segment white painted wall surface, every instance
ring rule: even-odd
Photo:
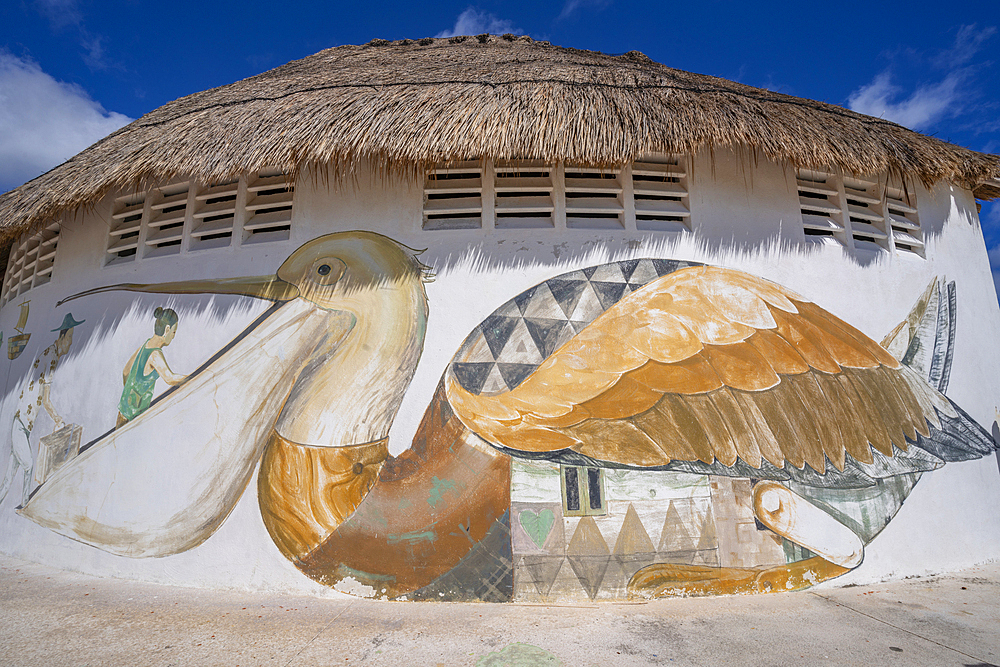
[[[83,426],[85,443],[114,426],[123,365],[152,332],[153,310],[158,304],[175,308],[181,319],[176,339],[164,354],[175,372],[189,373],[253,321],[266,305],[245,297],[156,296],[117,292],[87,297],[56,308],[57,300],[90,287],[126,282],[151,283],[272,273],[300,244],[328,232],[359,229],[379,232],[413,248],[428,248],[420,259],[434,268],[437,278],[427,286],[430,308],[426,340],[419,366],[390,434],[390,452],[397,455],[408,446],[443,370],[468,333],[504,301],[553,275],[614,259],[657,257],[692,260],[737,269],[775,281],[805,296],[878,340],[904,318],[934,275],[957,281],[959,330],[948,395],[989,430],[1000,402],[998,341],[1000,313],[974,202],[970,192],[946,185],[916,191],[927,246],[926,257],[859,251],[853,255],[839,246],[807,243],[802,232],[794,170],[762,160],[755,164],[730,152],[716,151],[714,159],[697,155],[689,180],[693,234],[593,231],[570,229],[430,231],[421,230],[422,182],[376,176],[361,165],[354,180],[344,185],[308,174],[296,184],[293,225],[289,241],[196,251],[103,268],[110,201],[67,221],[62,231],[52,282],[29,292],[31,341],[21,357],[8,365],[0,422],[6,434],[20,388],[35,356],[56,338],[53,332],[67,311],[86,323],[76,328],[73,348],[56,372],[51,398],[66,420]],[[341,595],[309,580],[282,557],[263,527],[253,479],[231,515],[213,537],[188,552],[162,558],[134,559],[116,556],[60,536],[14,513],[21,496],[18,480],[0,507],[0,551],[21,558],[91,574],[191,586]],[[995,455],[926,473],[888,528],[869,546],[860,568],[826,585],[839,585],[953,569],[1000,558],[1000,476]],[[19,314],[19,297],[0,310],[0,329],[9,337]],[[53,425],[44,415],[33,432],[32,447]],[[0,462],[6,464],[10,443],[0,443]]]

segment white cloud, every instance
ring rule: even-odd
[[[36,0],[34,3],[40,12],[52,23],[53,27],[58,29],[70,25],[80,25],[82,22],[82,15],[78,7],[76,0]]]
[[[37,63],[0,52],[0,191],[5,191],[41,174],[64,161],[98,140],[130,122],[131,118],[121,114],[107,111],[77,85],[58,81],[43,71]]]
[[[493,34],[523,34],[522,30],[515,28],[511,22],[507,20],[499,19],[492,14],[480,11],[473,7],[469,7],[459,15],[453,28],[439,33],[435,37],[441,38],[459,35],[477,35],[486,33]]]
[[[557,20],[566,19],[582,7],[589,6],[599,9],[604,7],[610,4],[610,0],[566,0],[562,10]]]
[[[965,78],[963,71],[951,72],[940,82],[919,87],[908,97],[899,101],[894,101],[902,89],[893,84],[889,71],[883,71],[869,84],[852,93],[848,100],[849,108],[860,113],[883,118],[915,130],[926,128],[946,116],[958,113],[960,109],[961,86]]]
[[[901,87],[893,83],[891,69],[887,68],[876,76],[870,83],[854,91],[848,98],[848,105],[852,110],[869,115],[885,118],[915,130],[927,129],[942,119],[962,114],[970,97],[967,84],[973,77],[976,66],[970,63],[986,41],[996,33],[996,28],[990,27],[980,29],[973,25],[959,27],[953,46],[928,60],[931,64],[945,72],[939,81],[922,84],[908,95]]]
[[[954,68],[964,65],[972,59],[982,46],[983,42],[996,33],[996,28],[992,26],[980,29],[974,24],[960,27],[953,47],[940,53],[933,61],[936,66],[946,69]]]

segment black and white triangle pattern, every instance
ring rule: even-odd
[[[675,260],[653,259],[632,259],[595,266],[557,276],[525,291],[504,304],[482,322],[467,338],[450,365],[451,373],[467,391],[476,394],[493,394],[515,388],[555,351],[619,301],[651,281],[676,270],[698,264]]]

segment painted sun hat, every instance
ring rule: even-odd
[[[72,328],[85,322],[85,320],[77,321],[74,319],[71,313],[67,313],[63,321],[60,326],[52,330],[53,333],[57,331],[61,332]]]

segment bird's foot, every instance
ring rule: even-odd
[[[849,572],[850,568],[842,567],[815,555],[810,558],[781,566],[749,568],[728,568],[666,563],[653,564],[638,571],[631,579],[628,585],[628,598],[656,598],[678,596],[702,596],[726,594],[765,593],[800,590]]]

